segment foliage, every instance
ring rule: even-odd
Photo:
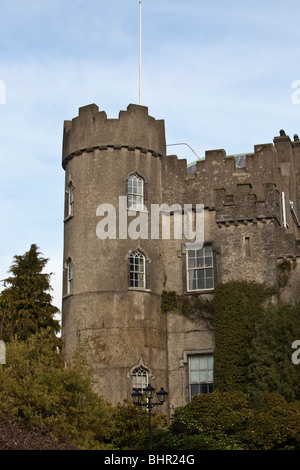
[[[216,290],[214,300],[215,322],[215,341],[214,364],[214,384],[217,389],[225,391],[236,390],[247,392],[249,378],[248,373],[250,363],[249,354],[249,350],[254,332],[255,325],[263,310],[263,302],[275,292],[266,286],[254,282],[238,281],[232,281],[227,283],[219,285]]]
[[[166,428],[168,429],[157,429],[153,431],[152,436],[152,440],[153,450],[162,450],[166,451],[173,450],[177,450],[179,449],[180,439],[177,435],[172,432],[170,428]],[[147,449],[147,444],[148,444],[145,440],[143,447],[145,449]]]
[[[223,439],[217,440],[214,437],[206,435],[206,432],[202,432],[197,435],[186,435],[180,436],[177,446],[177,450],[191,450],[189,449],[196,450],[234,450],[239,448],[239,446],[232,437],[227,437]]]
[[[153,433],[153,449],[156,450],[170,451],[199,450],[221,450],[235,448],[235,444],[229,445],[229,438],[226,443],[221,441],[217,441],[214,437],[208,435],[204,432],[200,432],[197,434],[187,434],[183,433],[179,435],[172,433],[170,429],[165,430],[159,430]]]
[[[292,267],[292,264],[290,260],[284,259],[286,260],[281,261],[277,266],[278,276],[278,284],[280,288],[282,288],[286,286],[288,282],[290,275]]]
[[[162,293],[161,300],[161,308],[162,312],[166,312],[173,309],[174,307],[175,309],[177,305],[176,298],[176,292],[174,291],[165,291],[165,289]]]
[[[41,256],[36,245],[32,244],[30,250],[23,255],[14,257],[14,261],[10,269],[11,274],[13,275],[4,280],[4,289],[0,295],[0,338],[6,342],[11,340],[14,337],[24,341],[31,335],[35,333],[41,328],[51,328],[53,332],[53,339],[56,338],[55,334],[60,330],[59,323],[53,316],[58,312],[58,308],[51,304],[52,297],[49,293],[51,289],[50,282],[50,275],[42,272],[48,260]]]
[[[112,422],[113,430],[111,443],[114,448],[124,450],[142,447],[147,449],[149,440],[148,423],[149,416],[145,407],[133,405],[125,399],[123,405],[119,404],[114,407],[112,417]],[[167,422],[165,417],[155,412],[152,412],[152,428],[154,432],[157,429],[166,427]]]
[[[212,394],[195,395],[191,402],[175,410],[171,424],[167,430],[156,431],[153,435],[153,448],[157,450],[267,450],[290,449],[300,450],[300,402],[288,403],[283,396],[276,394],[262,394],[260,409],[251,408],[251,401],[248,395],[241,392],[213,392]]]
[[[216,391],[210,394],[202,394],[194,396],[191,402],[184,406],[176,409],[174,413],[171,428],[172,432],[178,435],[197,435],[202,436],[202,445],[216,448],[221,446],[222,448],[233,447],[239,444],[241,434],[245,428],[247,422],[251,415],[251,411],[249,405],[249,396],[238,391],[222,393]]]
[[[300,338],[300,304],[295,305],[281,305],[277,307],[270,306],[262,311],[260,317],[257,322],[251,348],[249,355],[250,361],[250,377],[251,381],[249,389],[253,395],[260,391],[268,393],[273,392],[280,394],[285,397],[288,401],[300,400],[300,366],[293,364],[291,357],[293,350],[290,348],[294,340]]]
[[[173,292],[162,292],[162,311],[174,310],[191,319],[202,319],[211,323],[215,313],[215,330],[216,340],[214,378],[216,389],[212,394],[196,395],[190,403],[176,409],[169,427],[164,416],[152,412],[153,448],[157,450],[286,449],[300,449],[300,402],[300,369],[291,362],[291,343],[300,336],[300,305],[264,306],[264,302],[274,293],[271,289],[255,283],[241,282],[231,282],[218,286],[213,304],[202,300],[197,296],[178,296]],[[0,367],[0,412],[7,412],[19,418],[32,429],[51,434],[57,438],[66,437],[84,449],[148,449],[148,413],[144,407],[138,407],[126,401],[122,405],[112,406],[94,391],[93,371],[87,359],[89,353],[85,347],[79,349],[66,369],[61,350],[62,345],[55,334],[59,329],[54,317],[57,309],[51,305],[49,275],[41,273],[47,262],[38,252],[36,245],[32,245],[30,251],[23,256],[16,256],[11,271],[13,276],[5,280],[6,286],[0,297],[0,337],[6,341],[6,354],[7,364]]]
[[[110,428],[109,424],[110,414],[110,408],[99,395],[93,391],[92,371],[87,362],[83,351],[79,351],[69,367],[65,369],[61,354],[54,346],[51,330],[44,330],[40,332],[30,336],[26,342],[21,342],[14,339],[7,345],[7,364],[0,369],[0,411],[8,412],[20,418],[32,428],[51,433],[55,436],[65,436],[85,448],[101,448],[101,442],[110,437]]]
[[[300,403],[300,367],[292,363],[291,357],[293,352],[291,346],[294,340],[300,338],[300,305],[280,305],[276,307],[267,302],[276,290],[254,282],[233,281],[218,286],[215,292],[214,303],[215,348],[214,357],[214,378],[215,392],[207,395],[198,395],[188,404],[175,410],[169,429],[157,431],[154,435],[154,448],[160,450],[211,449],[300,449]],[[188,296],[177,296],[172,292],[164,292],[162,296],[162,311],[175,310],[189,318],[199,318],[199,305],[189,301]],[[291,263],[283,263],[280,269],[282,282],[286,281],[291,269]]]
[[[264,394],[264,404],[258,412],[254,413],[248,425],[248,428],[245,434],[245,440],[249,449],[254,450],[277,450],[281,449],[290,450],[300,450],[300,402],[289,403],[281,396],[277,394]]]
[[[214,313],[213,302],[206,298],[204,298],[200,295],[190,294],[177,295],[175,291],[167,291],[163,290],[161,298],[161,308],[162,312],[174,311],[179,314],[193,321],[196,321],[200,319],[206,322],[208,329],[213,333],[213,325]]]

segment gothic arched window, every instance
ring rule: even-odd
[[[146,269],[145,256],[138,250],[131,253],[129,257],[129,287],[142,288],[146,288]]]
[[[137,389],[141,392],[143,392],[144,388],[146,388],[148,383],[148,374],[146,370],[141,367],[138,367],[132,371],[131,377],[132,379],[132,385],[133,389]]]
[[[132,210],[139,211],[143,210],[144,206],[144,182],[142,178],[136,174],[132,174],[134,175],[129,176],[128,180],[127,195],[127,207]]]

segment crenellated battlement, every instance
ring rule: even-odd
[[[254,145],[254,152],[240,155],[227,155],[225,149],[219,149],[206,151],[205,158],[188,165],[186,159],[180,160],[175,156],[165,157],[163,165],[164,177],[171,183],[176,180],[176,185],[180,184],[187,194],[197,190],[203,201],[206,199],[208,205],[213,204],[214,197],[213,192],[215,188],[225,188],[228,194],[235,193],[237,185],[251,185],[258,200],[264,200],[265,194],[265,185],[274,185],[278,194],[284,192],[287,200],[297,201],[299,197],[300,168],[300,141],[296,139],[293,143],[288,136],[283,135],[274,138],[274,143]]]
[[[267,183],[263,183],[264,195],[264,200],[258,199],[256,194],[252,190],[252,186],[249,182],[244,184],[237,184],[235,194],[228,194],[224,188],[215,189],[215,200],[216,222],[220,228],[224,223],[226,227],[230,224],[238,225],[240,223],[245,224],[252,223],[256,224],[259,220],[264,223],[271,221],[277,226],[281,225],[280,202],[280,194],[275,184]]]
[[[185,161],[186,169],[186,174],[193,174],[199,176],[207,173],[214,177],[221,172],[225,172],[224,177],[230,177],[240,175],[251,176],[260,175],[261,177],[276,180],[278,173],[284,163],[288,163],[292,165],[294,170],[300,171],[300,141],[291,142],[289,136],[274,137],[274,144],[270,143],[254,145],[254,152],[245,154],[235,155],[227,155],[224,149],[207,150],[205,153],[205,158],[194,162],[188,166],[186,159],[177,159],[177,164],[182,170]],[[174,167],[176,156],[173,155],[167,158],[172,159],[171,167]]]
[[[227,186],[234,186],[238,182],[242,183],[247,182],[256,185],[255,181],[260,184],[267,182],[279,183],[281,177],[280,172],[280,163],[278,159],[276,150],[273,144],[265,144],[254,146],[254,153],[245,154],[237,156],[231,155],[227,156],[225,149],[210,150],[205,152],[205,159],[199,160],[188,166],[186,160],[178,160],[173,156],[166,158],[173,160],[166,163],[166,170],[170,170],[185,175],[185,180],[192,182],[196,180],[209,183],[211,187]]]
[[[98,105],[92,104],[80,108],[78,116],[70,121],[64,121],[63,148],[63,167],[66,158],[70,155],[88,148],[96,148],[108,146],[120,147],[137,148],[145,149],[160,155],[165,155],[166,150],[164,120],[156,120],[148,114],[148,109],[147,107],[130,104],[126,111],[120,111],[119,115],[119,119],[108,119],[107,114],[103,111],[99,111]]]
[[[70,121],[65,121],[64,126],[63,151],[63,168],[72,159],[83,154],[95,155],[100,150],[103,157],[105,152],[111,149],[118,152],[129,161],[136,162],[136,158],[145,158],[143,165],[148,165],[153,156],[160,160],[152,166],[160,182],[161,200],[169,204],[176,202],[182,205],[187,201],[193,204],[201,203],[210,208],[219,207],[217,201],[222,193],[224,197],[222,214],[237,220],[274,218],[282,221],[282,203],[280,199],[283,193],[286,202],[287,226],[292,227],[296,236],[299,229],[289,208],[290,200],[299,215],[300,187],[300,140],[295,134],[293,142],[281,129],[280,135],[274,138],[272,143],[254,145],[254,152],[237,155],[227,155],[224,149],[206,150],[204,159],[188,165],[186,159],[180,159],[175,155],[166,156],[165,128],[163,120],[157,120],[149,116],[147,107],[130,104],[125,111],[120,111],[118,119],[108,119],[105,111],[100,111],[96,103],[79,108],[79,115]],[[241,188],[249,188],[246,199],[241,199]],[[267,187],[272,194],[272,205],[266,194]],[[241,211],[240,215],[234,214],[237,210]],[[114,152],[114,159],[119,157]],[[223,193],[218,188],[225,188]],[[157,189],[151,188],[157,194]]]
[[[99,107],[95,103],[79,108],[79,115],[72,120],[64,122],[63,149],[63,168],[68,160],[85,152],[92,152],[97,149],[106,150],[110,148],[117,149],[138,150],[145,154],[161,158],[162,164],[162,176],[164,181],[184,187],[191,186],[187,191],[193,191],[193,188],[199,188],[200,192],[212,193],[214,188],[225,187],[228,192],[233,191],[237,184],[243,184],[250,183],[259,199],[263,198],[263,183],[274,183],[279,191],[295,192],[297,184],[292,181],[300,177],[300,141],[298,136],[294,135],[294,142],[281,130],[279,136],[274,138],[273,143],[254,145],[254,152],[240,155],[227,155],[225,149],[206,150],[205,159],[197,161],[188,166],[186,159],[179,159],[176,155],[166,156],[165,127],[163,120],[157,120],[149,116],[147,107],[130,104],[125,111],[120,111],[118,119],[108,119],[105,111],[99,111]],[[290,199],[296,201],[297,197],[293,195]]]

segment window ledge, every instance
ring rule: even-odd
[[[213,293],[215,289],[216,288],[211,288],[213,289],[196,290],[190,290],[192,291],[187,290],[186,293],[187,294],[200,294]]]
[[[132,217],[136,215],[136,213],[147,214],[149,213],[148,209],[136,209],[132,208],[132,209],[127,207],[128,216],[132,216]]]
[[[73,218],[75,216],[73,215],[68,215],[63,221],[64,223]]]
[[[128,287],[128,291],[143,292],[147,293],[151,293],[152,291],[149,289],[142,288],[132,287]]]

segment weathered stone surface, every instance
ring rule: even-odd
[[[129,397],[132,390],[130,374],[134,367],[143,364],[153,387],[164,387],[169,393],[168,403],[170,411],[189,400],[188,356],[193,353],[213,353],[214,343],[213,334],[206,321],[179,314],[177,309],[161,312],[161,295],[163,290],[175,291],[177,295],[185,295],[187,291],[186,258],[186,239],[150,239],[151,204],[204,205],[204,239],[213,247],[215,284],[235,279],[253,280],[271,285],[278,285],[278,260],[288,257],[294,262],[288,282],[280,290],[283,299],[291,301],[300,300],[299,262],[299,228],[290,208],[290,200],[298,215],[300,195],[300,141],[291,142],[288,136],[276,137],[273,143],[254,146],[254,152],[238,159],[244,166],[237,167],[235,158],[222,150],[207,150],[205,160],[196,162],[189,174],[186,160],[180,160],[175,156],[166,156],[164,121],[149,117],[147,108],[133,105],[120,112],[119,119],[107,119],[106,113],[93,104],[80,109],[78,117],[64,123],[63,163],[66,179],[66,196],[70,181],[74,186],[74,214],[66,219],[64,225],[64,286],[62,335],[65,341],[67,358],[87,338],[90,343],[98,376],[98,390],[115,403]],[[127,196],[127,178],[135,172],[144,180],[144,202],[148,210],[149,239],[118,239],[99,240],[95,230],[100,217],[95,214],[99,204],[110,203],[116,208],[117,228],[119,224],[119,196]],[[128,289],[128,254],[137,249],[144,253],[146,260],[146,289]],[[73,293],[67,296],[66,261],[71,258],[74,266]],[[191,294],[213,297],[213,291]],[[283,192],[285,197],[286,228],[284,227]],[[171,227],[175,217],[171,213]]]

